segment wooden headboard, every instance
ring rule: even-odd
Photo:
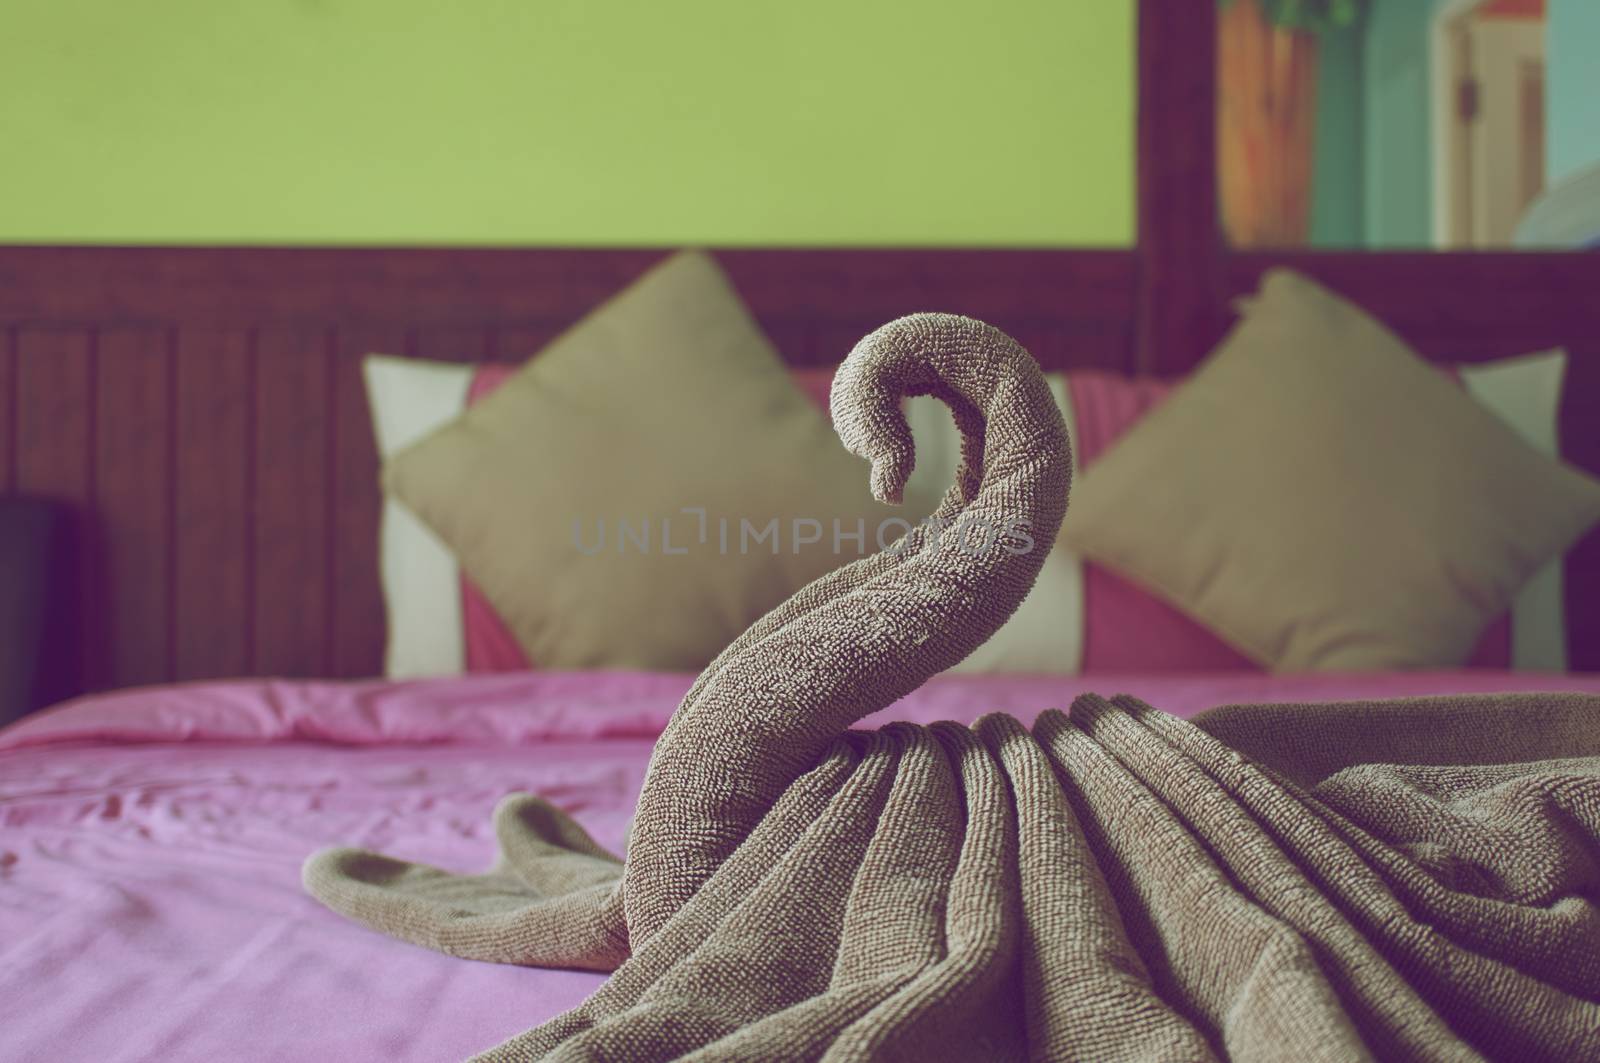
[[[70,669],[76,690],[242,674],[355,677],[379,672],[384,621],[376,572],[377,466],[359,372],[360,356],[375,351],[466,361],[521,359],[644,270],[661,250],[361,250],[0,247],[0,489],[63,498],[78,515],[77,588],[81,632]],[[1561,424],[1564,455],[1600,472],[1600,254],[1234,253],[1217,237],[1212,64],[1215,5],[1187,0],[1141,0],[1139,29],[1138,246],[1125,250],[730,250],[716,254],[784,356],[798,365],[836,362],[860,336],[885,320],[918,309],[952,310],[984,318],[1013,333],[1049,368],[1081,366],[1167,374],[1193,366],[1227,327],[1229,302],[1275,263],[1301,269],[1366,306],[1432,359],[1470,362],[1564,345],[1573,358]],[[1600,534],[1568,555],[1567,585],[1572,665],[1600,671]]]
[[[75,596],[81,629],[69,667],[79,690],[233,675],[370,677],[381,670],[384,621],[377,574],[378,464],[358,366],[372,351],[459,361],[522,360],[661,257],[661,251],[0,248],[0,489],[63,499],[79,515]],[[730,251],[717,255],[784,356],[799,365],[836,363],[857,339],[884,321],[916,308],[953,309],[992,321],[1016,335],[1047,364],[1131,368],[1134,260],[1128,252]]]

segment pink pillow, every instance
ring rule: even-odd
[[[1201,672],[1255,672],[1261,669],[1186,615],[1101,566],[1090,563],[1084,566],[1084,622],[1083,673]],[[1075,421],[1074,446],[1078,468],[1087,468],[1126,431],[1163,401],[1177,381],[1088,370],[1065,374]],[[519,671],[534,666],[473,581],[462,573],[461,586],[466,671],[471,672]],[[1487,628],[1468,666],[1501,669],[1510,667],[1510,614],[1504,614]],[[826,412],[834,367],[796,369],[795,384]],[[495,390],[519,367],[514,365],[486,364],[476,369],[468,394],[469,405]]]

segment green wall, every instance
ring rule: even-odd
[[[1550,185],[1600,161],[1600,54],[1600,0],[1550,0],[1547,19],[1547,179]]]
[[[208,0],[57,0],[8,4],[0,34],[0,242],[592,244],[820,244],[1121,245],[1133,239],[1133,0],[999,0],[979,5],[950,0],[810,0],[800,3],[753,0],[268,0],[237,4]]]
[[[1319,37],[1317,103],[1314,149],[1310,243],[1316,247],[1360,247],[1364,233],[1364,91],[1362,33],[1360,25],[1327,32]]]
[[[1365,69],[1365,245],[1371,248],[1431,247],[1433,222],[1432,145],[1430,90],[1430,42],[1434,13],[1446,0],[1374,0],[1368,18],[1363,54]]]

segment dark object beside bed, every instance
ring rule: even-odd
[[[74,640],[70,633],[70,540],[73,532],[65,508],[46,500],[22,497],[0,497],[0,725],[71,694]]]

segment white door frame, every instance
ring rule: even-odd
[[[1448,0],[1436,9],[1432,18],[1429,47],[1430,67],[1428,82],[1430,87],[1432,181],[1432,239],[1435,247],[1444,247],[1450,244],[1451,215],[1455,197],[1452,185],[1453,161],[1450,155],[1454,148],[1453,137],[1456,124],[1457,92],[1457,64],[1453,55],[1452,26],[1481,5],[1484,0]]]
[[[1525,144],[1510,135],[1524,131],[1519,61],[1536,55],[1543,64],[1545,22],[1515,19],[1478,24],[1464,33],[1467,18],[1487,0],[1445,0],[1434,13],[1430,36],[1430,64],[1433,245],[1459,245],[1484,246],[1509,240],[1533,190],[1524,187]],[[1460,80],[1468,72],[1478,88],[1477,114],[1470,127],[1464,126],[1458,113]],[[1464,210],[1471,211],[1463,232],[1456,232]]]

